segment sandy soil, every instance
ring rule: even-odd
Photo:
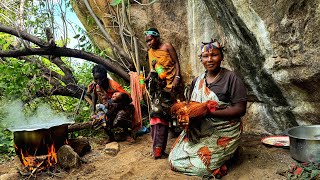
[[[151,140],[150,133],[137,138],[136,143],[132,144],[125,142],[120,142],[120,151],[117,155],[113,157],[104,153],[104,147],[102,140],[92,139],[91,141],[92,151],[86,154],[83,158],[88,163],[83,163],[80,168],[67,171],[61,171],[60,173],[48,174],[46,173],[37,175],[37,179],[66,179],[70,180],[87,179],[160,179],[182,179],[180,180],[202,179],[198,177],[187,176],[170,170],[167,159],[154,160],[151,156]],[[235,163],[228,167],[228,174],[221,179],[230,180],[241,179],[245,180],[264,179],[276,180],[274,179],[288,179],[280,173],[288,170],[290,166],[296,163],[290,156],[290,149],[271,147],[267,147],[260,142],[261,136],[244,135],[242,139],[242,143],[239,157]],[[28,176],[21,176],[17,171],[17,167],[20,162],[16,159],[0,165],[0,179],[28,179]],[[169,152],[174,139],[170,139],[167,150]]]

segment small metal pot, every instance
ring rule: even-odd
[[[292,158],[293,158],[298,161],[303,162],[320,162],[320,125],[311,125],[307,126],[299,126],[291,128],[287,130],[287,135],[289,136],[290,142],[290,151]]]
[[[14,134],[14,142],[16,147],[17,147],[16,151],[17,155],[21,155],[21,149],[24,153],[26,151],[31,155],[45,155],[48,153],[48,149],[53,143],[56,150],[60,147],[66,142],[68,135],[68,126],[67,124],[63,124],[61,125],[51,127],[48,129],[44,129],[28,130],[28,129],[21,131],[15,131]]]

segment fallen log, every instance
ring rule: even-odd
[[[93,126],[93,122],[91,121],[86,121],[88,122],[76,123],[75,123],[68,125],[68,132],[72,132],[84,129],[89,129],[93,127],[92,124]]]

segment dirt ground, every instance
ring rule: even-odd
[[[167,159],[162,159],[154,160],[151,156],[151,138],[149,133],[139,137],[133,145],[128,142],[120,142],[120,151],[115,157],[105,154],[102,140],[98,141],[95,139],[90,141],[92,150],[82,158],[87,162],[82,164],[80,168],[67,171],[62,171],[58,173],[49,173],[38,174],[36,178],[27,176],[22,176],[17,172],[17,167],[21,162],[17,159],[0,164],[0,180],[5,179],[66,179],[70,180],[93,179],[158,179],[162,180],[173,179],[189,180],[202,178],[198,177],[194,177],[181,174],[170,170]],[[245,135],[244,133],[242,140],[240,155],[237,161],[228,168],[228,174],[221,179],[226,180],[244,180],[264,179],[276,180],[287,179],[286,175],[280,175],[289,169],[289,167],[296,163],[290,156],[290,150],[285,148],[267,147],[260,142],[262,136]],[[175,139],[169,139],[167,151],[169,152],[171,146]]]

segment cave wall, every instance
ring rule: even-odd
[[[204,70],[198,58],[201,42],[209,42],[210,38],[225,39],[225,58],[222,64],[225,67],[238,73],[247,85],[249,97],[247,114],[243,118],[245,132],[252,133],[275,134],[282,134],[286,128],[298,125],[315,124],[320,124],[320,112],[318,108],[320,101],[320,64],[319,57],[320,43],[319,38],[320,32],[318,28],[320,24],[320,0],[272,0],[268,1],[248,0],[159,0],[150,5],[131,4],[130,9],[131,22],[140,40],[144,41],[143,31],[151,27],[159,28],[162,40],[171,42],[177,51],[182,71],[182,75],[187,85],[192,79],[200,74]],[[146,52],[142,51],[139,55],[143,58]],[[103,12],[99,12],[103,17]]]

